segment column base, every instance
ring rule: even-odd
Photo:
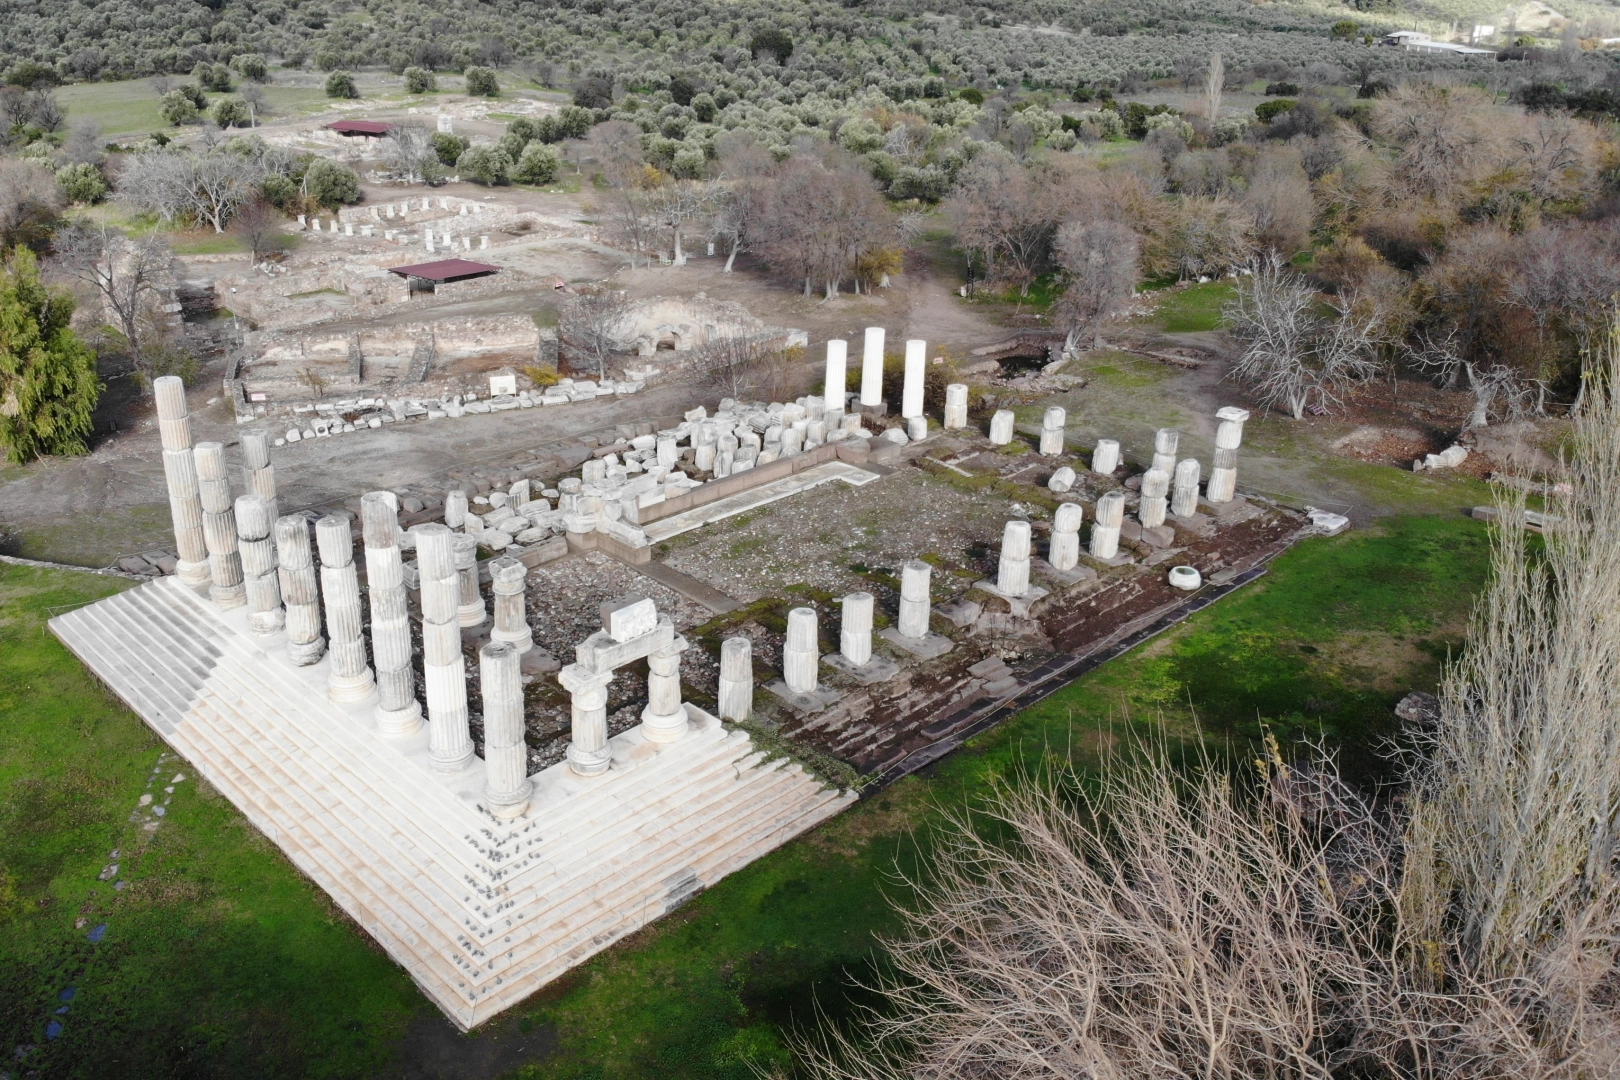
[[[571,771],[581,776],[596,776],[607,772],[611,764],[611,750],[606,744],[600,750],[588,751],[579,750],[572,741],[565,752]]]
[[[327,694],[329,700],[341,704],[358,704],[369,700],[376,694],[374,678],[368,666],[360,676],[346,676],[330,675]]]
[[[389,738],[398,738],[412,735],[419,731],[423,723],[422,710],[419,702],[413,700],[405,708],[390,710],[378,706],[374,712],[379,732],[383,736]]]
[[[317,637],[314,641],[306,643],[288,642],[288,657],[296,666],[307,666],[315,664],[326,654],[326,642],[324,637]]]
[[[474,746],[469,739],[463,746],[454,751],[442,754],[438,751],[430,752],[430,762],[435,771],[443,773],[457,773],[466,768],[473,760],[475,756]]]
[[[528,653],[533,647],[532,631],[526,628],[519,634],[495,630],[491,632],[491,640],[507,642],[516,646],[519,654]]]
[[[210,586],[212,582],[211,570],[206,560],[196,561],[178,560],[176,564],[175,576],[184,584],[191,588],[198,589]]]
[[[262,637],[271,637],[283,632],[285,625],[284,610],[278,607],[271,611],[257,612],[250,615],[249,620],[250,631],[255,635]]]
[[[459,626],[463,628],[480,627],[488,618],[485,606],[481,603],[477,605],[465,605],[458,607],[457,617]]]
[[[486,793],[484,807],[491,815],[499,820],[511,820],[523,816],[530,807],[532,792],[532,782],[526,779],[518,791],[498,793],[492,792]]]
[[[687,734],[689,727],[689,722],[684,706],[679,706],[676,712],[662,716],[653,714],[649,705],[642,713],[642,733],[649,742],[661,744],[677,742]]]
[[[211,585],[209,589],[210,599],[218,606],[224,609],[230,609],[246,605],[246,591],[245,584],[239,584],[230,586]]]

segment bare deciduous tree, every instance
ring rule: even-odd
[[[834,155],[825,163],[808,155],[795,155],[766,190],[760,221],[758,248],[766,262],[781,274],[803,281],[806,298],[819,283],[829,299],[837,295],[841,281],[850,274],[862,252],[893,244],[892,216],[868,175],[853,163]]]
[[[651,207],[657,222],[671,233],[673,244],[673,263],[678,267],[686,265],[686,256],[683,241],[687,233],[700,227],[703,220],[711,213],[717,199],[714,184],[696,181],[677,180],[659,186],[651,191]]]
[[[628,303],[623,292],[603,289],[595,292],[583,293],[571,299],[560,312],[558,328],[560,341],[572,354],[595,368],[599,378],[605,376],[607,360],[621,347],[620,324],[628,308]]]
[[[255,264],[263,257],[278,251],[284,251],[288,246],[287,237],[280,231],[284,220],[280,213],[264,201],[260,200],[249,204],[237,212],[231,223],[231,231],[249,245],[251,262]]]
[[[62,270],[93,288],[115,329],[119,332],[134,363],[140,368],[146,357],[146,344],[153,309],[171,280],[173,255],[166,241],[157,232],[133,239],[104,223],[77,222],[59,231],[54,242]]]
[[[1090,333],[1095,348],[1102,347],[1102,324],[1105,319],[1120,309],[1131,297],[1137,277],[1140,243],[1134,232],[1119,222],[1100,220],[1085,222],[1069,222],[1059,228],[1054,246],[1058,262],[1066,273],[1069,282],[1058,304],[1058,314],[1066,330],[1066,350],[1075,349],[1083,334]]]
[[[1211,55],[1204,83],[1204,115],[1211,124],[1215,123],[1219,118],[1225,79],[1225,68],[1220,53],[1216,52]]]
[[[1030,285],[1042,270],[1054,234],[1064,211],[1064,199],[1047,184],[1039,183],[1029,169],[1001,154],[981,154],[964,171],[955,193],[942,207],[952,220],[960,244],[983,255],[992,279],[999,278],[1019,287],[1021,296],[1027,296]]]
[[[445,169],[437,154],[433,141],[434,133],[423,124],[399,123],[390,128],[384,150],[384,162],[388,169],[405,177],[410,182],[423,182],[436,183],[445,177]]]
[[[794,371],[793,358],[778,338],[742,335],[725,335],[697,348],[696,365],[703,383],[722,398],[779,400],[791,382]]]
[[[0,158],[0,249],[8,250],[15,245],[33,246],[43,244],[63,204],[63,196],[53,174],[38,163],[12,158]]]
[[[632,267],[638,257],[649,260],[656,241],[657,224],[654,212],[654,190],[662,183],[663,175],[645,164],[640,143],[640,129],[625,121],[609,121],[592,128],[587,141],[588,152],[596,162],[610,190],[610,220],[621,241],[630,251]]]
[[[1376,377],[1382,366],[1376,347],[1379,316],[1350,296],[1340,297],[1333,318],[1318,313],[1324,302],[1307,282],[1292,272],[1273,254],[1251,264],[1252,272],[1225,313],[1229,329],[1244,347],[1229,375],[1248,384],[1264,407],[1285,406],[1294,419],[1302,419],[1308,406],[1338,403],[1349,386]]]

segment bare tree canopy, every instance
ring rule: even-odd
[[[628,302],[622,292],[603,289],[575,296],[561,310],[558,327],[560,343],[574,356],[588,366],[594,367],[599,377],[605,376],[607,362],[619,345],[619,325],[628,309]]]
[[[171,280],[173,256],[167,243],[157,232],[133,239],[106,224],[81,221],[59,231],[54,239],[60,268],[94,289],[112,326],[119,332],[129,353],[139,367],[144,355],[154,307]]]
[[[1057,305],[1057,313],[1067,334],[1066,349],[1074,349],[1083,333],[1090,332],[1095,348],[1102,345],[1102,321],[1119,310],[1131,297],[1137,279],[1140,243],[1135,233],[1120,222],[1100,221],[1068,222],[1059,228],[1054,246],[1057,260],[1067,276],[1067,285]]]
[[[829,299],[837,294],[841,282],[850,275],[862,253],[893,244],[892,215],[868,175],[838,153],[824,161],[804,153],[790,158],[765,192],[756,250],[775,271],[803,283],[807,298],[818,283]]]
[[[1020,289],[1020,296],[1027,296],[1031,284],[1044,268],[1052,239],[1066,210],[1065,199],[1021,164],[1002,154],[984,154],[974,160],[964,171],[955,194],[943,206],[952,221],[961,244],[983,256],[992,280],[1004,280]]]

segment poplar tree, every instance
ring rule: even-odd
[[[0,262],[0,443],[13,463],[21,464],[43,455],[78,455],[87,453],[94,409],[103,386],[96,373],[95,353],[69,328],[75,303],[65,290],[48,289],[41,281],[37,261],[30,249],[18,246]]]

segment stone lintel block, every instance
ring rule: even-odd
[[[900,634],[897,628],[891,626],[879,632],[879,636],[886,641],[922,660],[931,660],[949,653],[954,647],[954,643],[950,638],[931,632],[920,638],[910,638]],[[1040,590],[1043,596],[1046,591]]]
[[[1199,499],[1198,508],[1199,512],[1218,518],[1228,517],[1247,507],[1247,501],[1240,495],[1235,495],[1230,501],[1223,503],[1211,503],[1204,499]]]
[[[659,621],[655,604],[649,597],[631,596],[603,603],[600,608],[603,629],[615,642],[621,644],[655,631]]]
[[[1152,527],[1142,527],[1140,537],[1141,541],[1157,548],[1167,548],[1172,546],[1176,540],[1173,528],[1167,525],[1161,525]]]
[[[889,660],[874,655],[865,665],[854,665],[840,653],[835,652],[822,655],[822,662],[863,685],[870,685],[888,681],[899,674],[900,668]]]
[[[605,629],[592,635],[576,647],[576,662],[592,671],[609,673],[624,665],[646,657],[656,651],[672,646],[676,635],[671,618],[661,616],[652,631],[625,642],[615,642]]]
[[[960,597],[934,608],[934,612],[961,629],[974,624],[983,610],[982,604]]]
[[[572,664],[560,669],[556,677],[560,685],[571,694],[575,694],[592,689],[604,688],[614,679],[615,671],[596,671],[582,664]]]
[[[844,692],[820,685],[813,692],[799,693],[791,690],[784,681],[778,680],[768,685],[768,690],[797,712],[806,715],[822,711],[840,700],[845,696]]]

